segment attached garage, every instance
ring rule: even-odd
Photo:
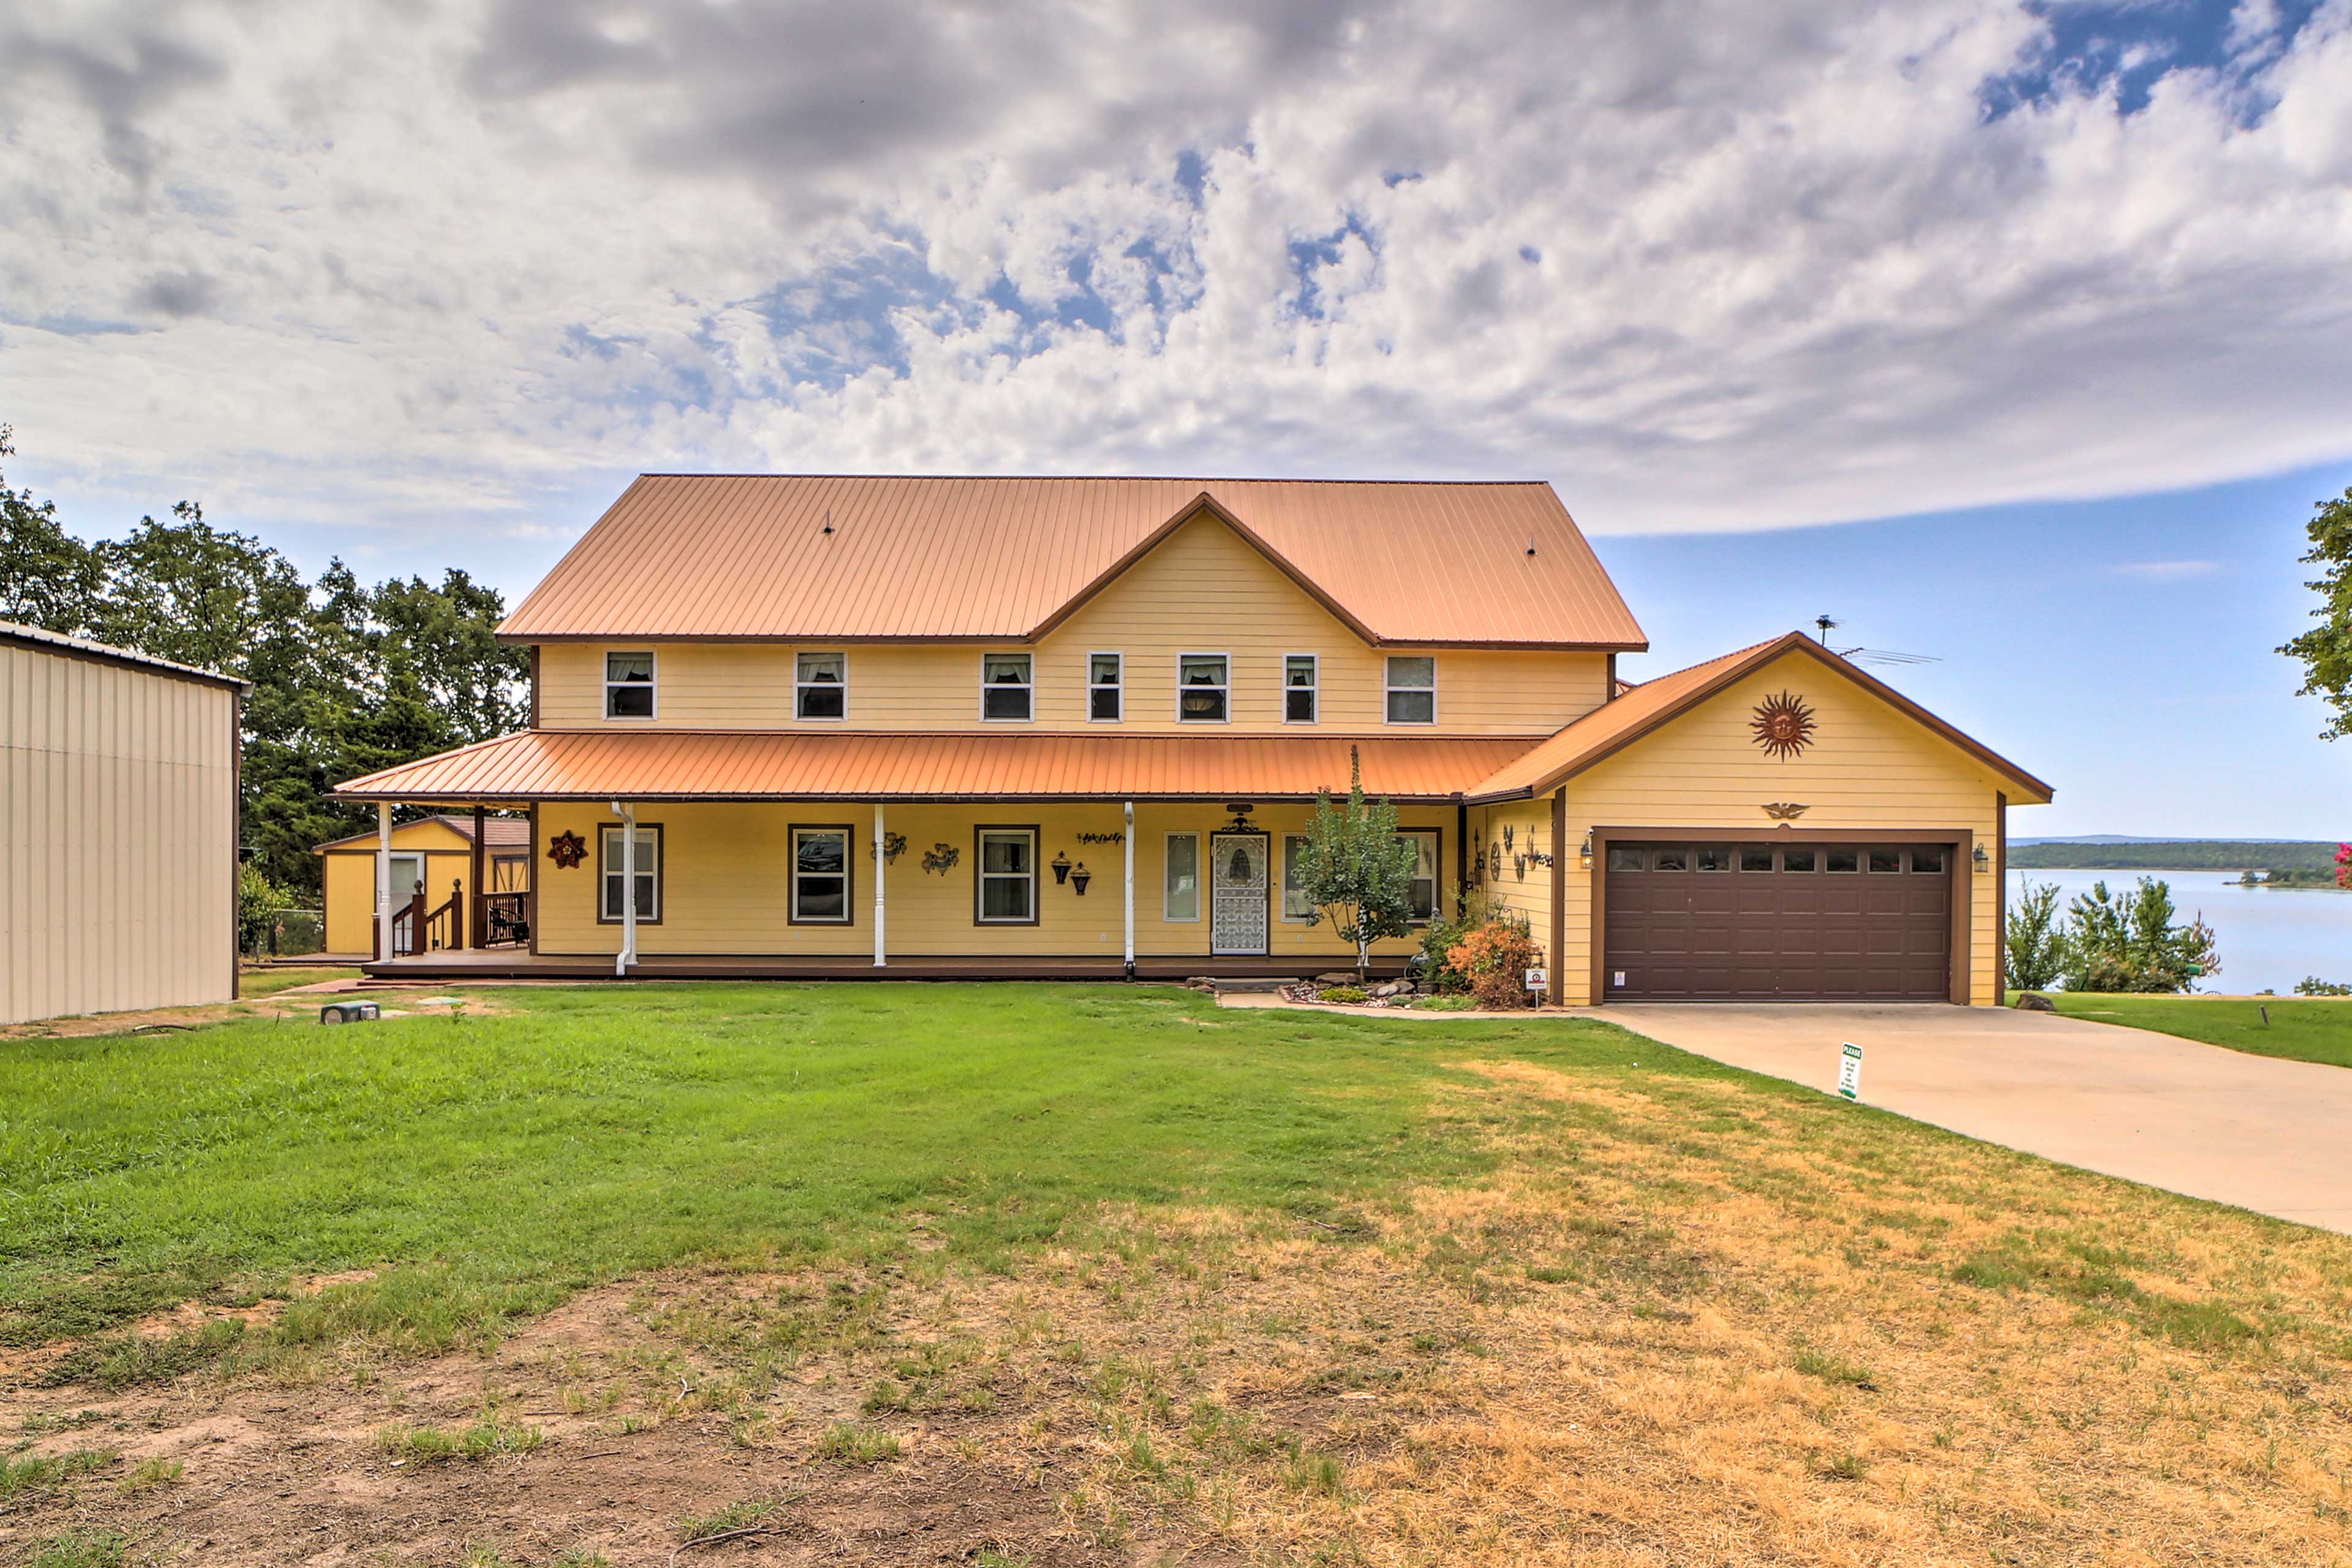
[[[1612,686],[1612,698],[1465,794],[1473,875],[1493,906],[1527,918],[1545,952],[1547,998],[1570,1006],[1643,1002],[1904,1002],[1998,1005],[2002,996],[2002,876],[2010,807],[2049,801],[2051,787],[1812,639],[1795,633],[1645,682]]]
[[[1953,954],[1965,950],[1965,923],[1956,931],[1955,862],[1963,853],[1957,840],[1898,843],[1788,841],[1695,842],[1677,838],[1607,843],[1602,907],[1605,1000],[1944,1001],[1954,993]]]

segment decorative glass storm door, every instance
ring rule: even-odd
[[[1213,955],[1261,956],[1268,952],[1269,923],[1269,837],[1259,833],[1220,833],[1211,836],[1211,949]]]

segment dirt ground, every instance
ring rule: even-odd
[[[120,1532],[131,1563],[377,1565],[937,1563],[2243,1564],[2352,1563],[2352,1399],[2342,1318],[2344,1242],[1939,1141],[1946,1154],[1880,1160],[1866,1148],[1764,1137],[1784,1112],[1727,1083],[1612,1091],[1515,1063],[1494,1066],[1450,1108],[1460,1135],[1495,1138],[1508,1156],[1489,1181],[1314,1218],[1214,1212],[1107,1213],[1055,1250],[987,1268],[945,1264],[921,1243],[898,1261],[815,1273],[670,1273],[584,1291],[488,1353],[401,1361],[353,1343],[280,1352],[263,1366],[124,1390],[46,1386],[30,1363],[0,1393],[0,1434],[24,1460],[89,1454],[49,1479],[0,1487],[0,1561],[22,1561],[62,1531]],[[2103,1237],[2122,1285],[2097,1300],[1971,1282],[1951,1261],[2013,1242],[2021,1212],[2038,1240]],[[2151,1316],[2146,1302],[2234,1292],[2257,1263],[2277,1320],[2255,1340]],[[1694,1152],[1678,1129],[1747,1121],[1768,1152],[1746,1161]]]

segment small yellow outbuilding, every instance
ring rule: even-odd
[[[530,824],[526,818],[487,816],[481,819],[481,842],[476,844],[476,818],[439,814],[395,826],[391,835],[390,896],[394,913],[394,953],[404,954],[486,943],[480,932],[501,932],[513,921],[529,919],[522,897],[529,889]],[[332,955],[375,956],[374,897],[378,834],[369,832],[318,845],[313,851],[321,858],[325,948]],[[480,865],[479,885],[488,897],[476,907],[478,847]],[[453,928],[463,940],[449,940]]]

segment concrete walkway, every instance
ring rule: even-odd
[[[1842,1042],[1863,1046],[1862,1101],[1969,1135],[2091,1170],[2336,1231],[2352,1233],[2352,1068],[2261,1058],[2163,1034],[2049,1015],[1941,1006],[1675,1005],[1612,1005],[1599,1015],[1651,1038],[1726,1063],[1828,1091],[1835,1089]]]

